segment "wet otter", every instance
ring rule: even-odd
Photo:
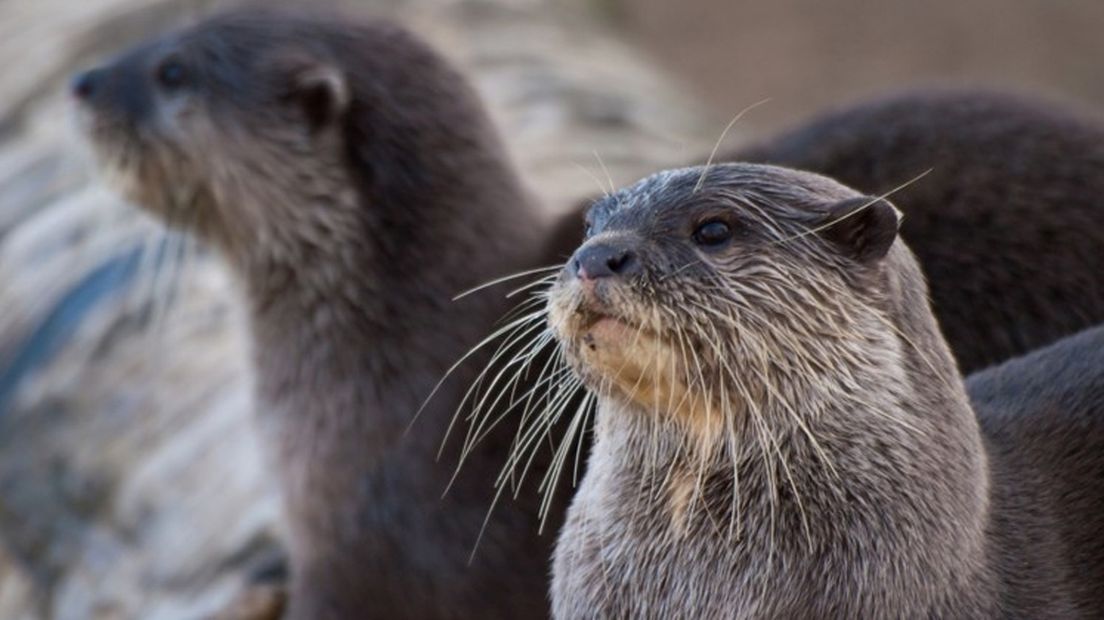
[[[590,231],[549,294],[549,323],[570,366],[599,398],[595,444],[555,552],[553,602],[555,617],[862,618],[903,617],[1099,617],[1104,609],[1104,385],[1104,333],[1098,330],[979,376],[972,382],[981,425],[971,407],[954,361],[927,304],[925,285],[916,261],[897,236],[899,215],[894,206],[814,174],[750,163],[662,172],[598,202],[589,213]]]
[[[1104,232],[1098,224],[1104,212],[1104,126],[1095,118],[1060,105],[1015,95],[972,91],[935,90],[907,93],[869,101],[821,115],[760,144],[729,153],[724,160],[769,163],[820,173],[868,194],[880,195],[930,169],[929,175],[893,194],[892,199],[905,215],[900,233],[918,258],[928,280],[935,313],[962,370],[967,373],[1031,350],[1104,321],[1104,279],[1096,265],[1104,244]]]
[[[410,427],[415,414],[444,372],[513,305],[498,291],[481,291],[453,303],[455,293],[507,273],[561,260],[571,249],[541,247],[548,223],[521,186],[475,93],[450,65],[402,28],[384,21],[353,21],[340,16],[257,9],[224,14],[135,48],[109,64],[75,77],[72,88],[101,166],[129,198],[173,225],[191,230],[220,251],[242,283],[251,319],[258,415],[282,485],[290,538],[292,618],[515,618],[547,615],[547,576],[552,540],[537,533],[535,497],[502,504],[489,521],[470,566],[468,561],[492,501],[491,479],[504,458],[513,431],[490,434],[466,459],[465,469],[450,485],[456,454],[435,458],[447,424],[480,363],[460,367]]]

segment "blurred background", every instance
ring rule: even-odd
[[[231,3],[170,0],[0,0],[0,620],[44,618],[208,618],[239,594],[248,573],[280,555],[280,531],[272,485],[250,425],[249,377],[238,298],[215,256],[146,220],[97,184],[68,125],[66,76],[128,45]],[[348,0],[327,2],[394,17],[412,26],[464,69],[482,92],[528,183],[551,211],[564,211],[582,197],[596,193],[597,151],[619,185],[663,167],[704,159],[727,120],[750,104],[770,97],[730,133],[729,145],[766,135],[820,110],[887,91],[933,83],[984,86],[1030,92],[1098,107],[1104,100],[1099,66],[1104,54],[1104,3],[1094,0],[878,0],[679,0]]]
[[[958,0],[835,0],[827,3],[814,0],[680,0],[607,0],[602,3],[611,20],[666,73],[683,81],[697,100],[730,115],[757,99],[771,98],[770,104],[758,109],[748,123],[761,132],[794,123],[814,111],[899,88],[928,84],[953,84],[1010,89],[1100,105],[1104,100],[1101,60],[1104,56],[1104,3],[1093,0]]]

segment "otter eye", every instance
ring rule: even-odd
[[[730,240],[732,236],[732,232],[730,227],[727,223],[717,220],[702,223],[695,231],[693,235],[693,239],[697,244],[705,246],[718,246]]]
[[[156,79],[159,85],[163,88],[170,91],[178,89],[186,83],[187,73],[182,63],[175,59],[170,59],[161,63],[158,67],[155,74]]]

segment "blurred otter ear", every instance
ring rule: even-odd
[[[285,96],[286,100],[299,107],[312,131],[318,131],[337,122],[348,108],[351,96],[345,76],[335,67],[315,62],[303,63],[292,71],[291,83]]]
[[[823,219],[817,226],[818,234],[838,247],[844,254],[861,263],[868,263],[878,260],[886,255],[899,232],[900,214],[896,208],[884,199],[867,196],[860,196],[839,202],[831,206]]]

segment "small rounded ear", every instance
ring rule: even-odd
[[[841,201],[832,205],[817,228],[819,234],[834,244],[844,254],[861,263],[869,263],[885,257],[898,233],[900,218],[900,214],[896,208],[884,199],[867,196],[860,196]]]
[[[349,105],[351,96],[345,76],[338,68],[317,62],[301,62],[291,69],[290,79],[284,99],[299,107],[312,131],[318,131],[334,124],[342,117]]]

